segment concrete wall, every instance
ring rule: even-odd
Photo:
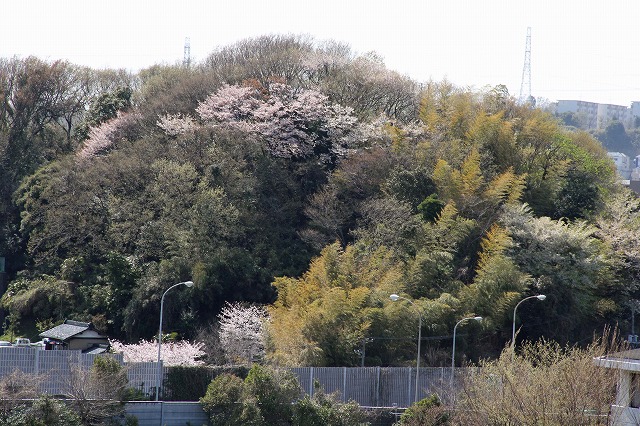
[[[611,408],[611,412],[608,425],[612,426],[637,426],[640,422],[640,409],[614,405]]]
[[[138,420],[138,426],[184,426],[188,424],[192,426],[209,426],[209,421],[208,417],[198,402],[131,402],[126,404],[126,411],[127,415],[134,415]]]

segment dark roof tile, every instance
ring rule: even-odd
[[[53,328],[45,331],[39,334],[40,337],[45,338],[49,338],[59,340],[65,340],[76,335],[81,333],[89,329],[93,329],[92,323],[88,323],[70,320],[65,320],[64,323]]]

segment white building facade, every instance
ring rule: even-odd
[[[619,178],[623,180],[631,180],[632,176],[632,171],[635,171],[634,166],[631,159],[626,154],[618,152],[608,152],[607,155],[614,161],[617,171]],[[635,174],[638,174],[637,170]],[[637,156],[635,162],[638,158]]]
[[[555,107],[555,113],[560,114],[569,112],[575,114],[581,123],[580,127],[586,130],[601,129],[605,128],[613,121],[620,121],[627,129],[636,128],[636,121],[640,121],[640,102],[632,102],[631,107],[611,104],[605,104],[576,100],[559,100]]]

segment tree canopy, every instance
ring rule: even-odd
[[[442,363],[453,324],[465,315],[482,315],[487,321],[467,338],[480,355],[497,353],[509,337],[513,306],[524,297],[545,292],[546,302],[519,310],[520,338],[544,336],[573,343],[603,324],[626,321],[628,301],[637,297],[638,243],[621,237],[638,231],[637,201],[615,182],[614,168],[601,145],[588,134],[563,127],[553,116],[529,105],[518,105],[502,85],[477,91],[457,87],[446,81],[420,84],[389,70],[375,54],[357,55],[346,46],[293,36],[265,36],[222,48],[191,68],[158,64],[133,76],[117,71],[92,71],[61,62],[50,63],[33,58],[0,60],[0,213],[0,254],[7,258],[9,286],[1,301],[15,323],[51,324],[70,316],[92,321],[113,337],[132,342],[155,335],[161,294],[174,283],[193,279],[194,288],[170,294],[165,313],[170,330],[189,338],[218,318],[226,304],[266,305],[271,317],[265,347],[269,359],[287,365],[392,365],[412,358],[418,314],[423,318],[423,335],[434,341],[425,355],[432,364]],[[413,300],[413,307],[389,301],[392,292]]]

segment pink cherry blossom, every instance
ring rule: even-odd
[[[184,340],[175,342],[162,342],[161,358],[165,366],[192,366],[205,364],[200,360],[205,354],[203,350],[204,343],[194,343]],[[117,353],[122,353],[125,362],[153,362],[157,361],[157,356],[158,346],[157,341],[152,341],[142,340],[136,344],[125,344],[115,340],[110,340],[112,350]]]
[[[285,158],[297,157],[301,158],[313,155],[318,147],[329,155],[340,156],[344,154],[349,139],[347,136],[356,124],[357,120],[353,115],[352,109],[335,104],[331,104],[326,96],[316,90],[297,88],[281,83],[271,83],[267,89],[244,86],[233,86],[227,85],[222,87],[198,105],[196,111],[205,124],[212,126],[225,126],[256,135],[264,141],[268,150],[274,155]]]

